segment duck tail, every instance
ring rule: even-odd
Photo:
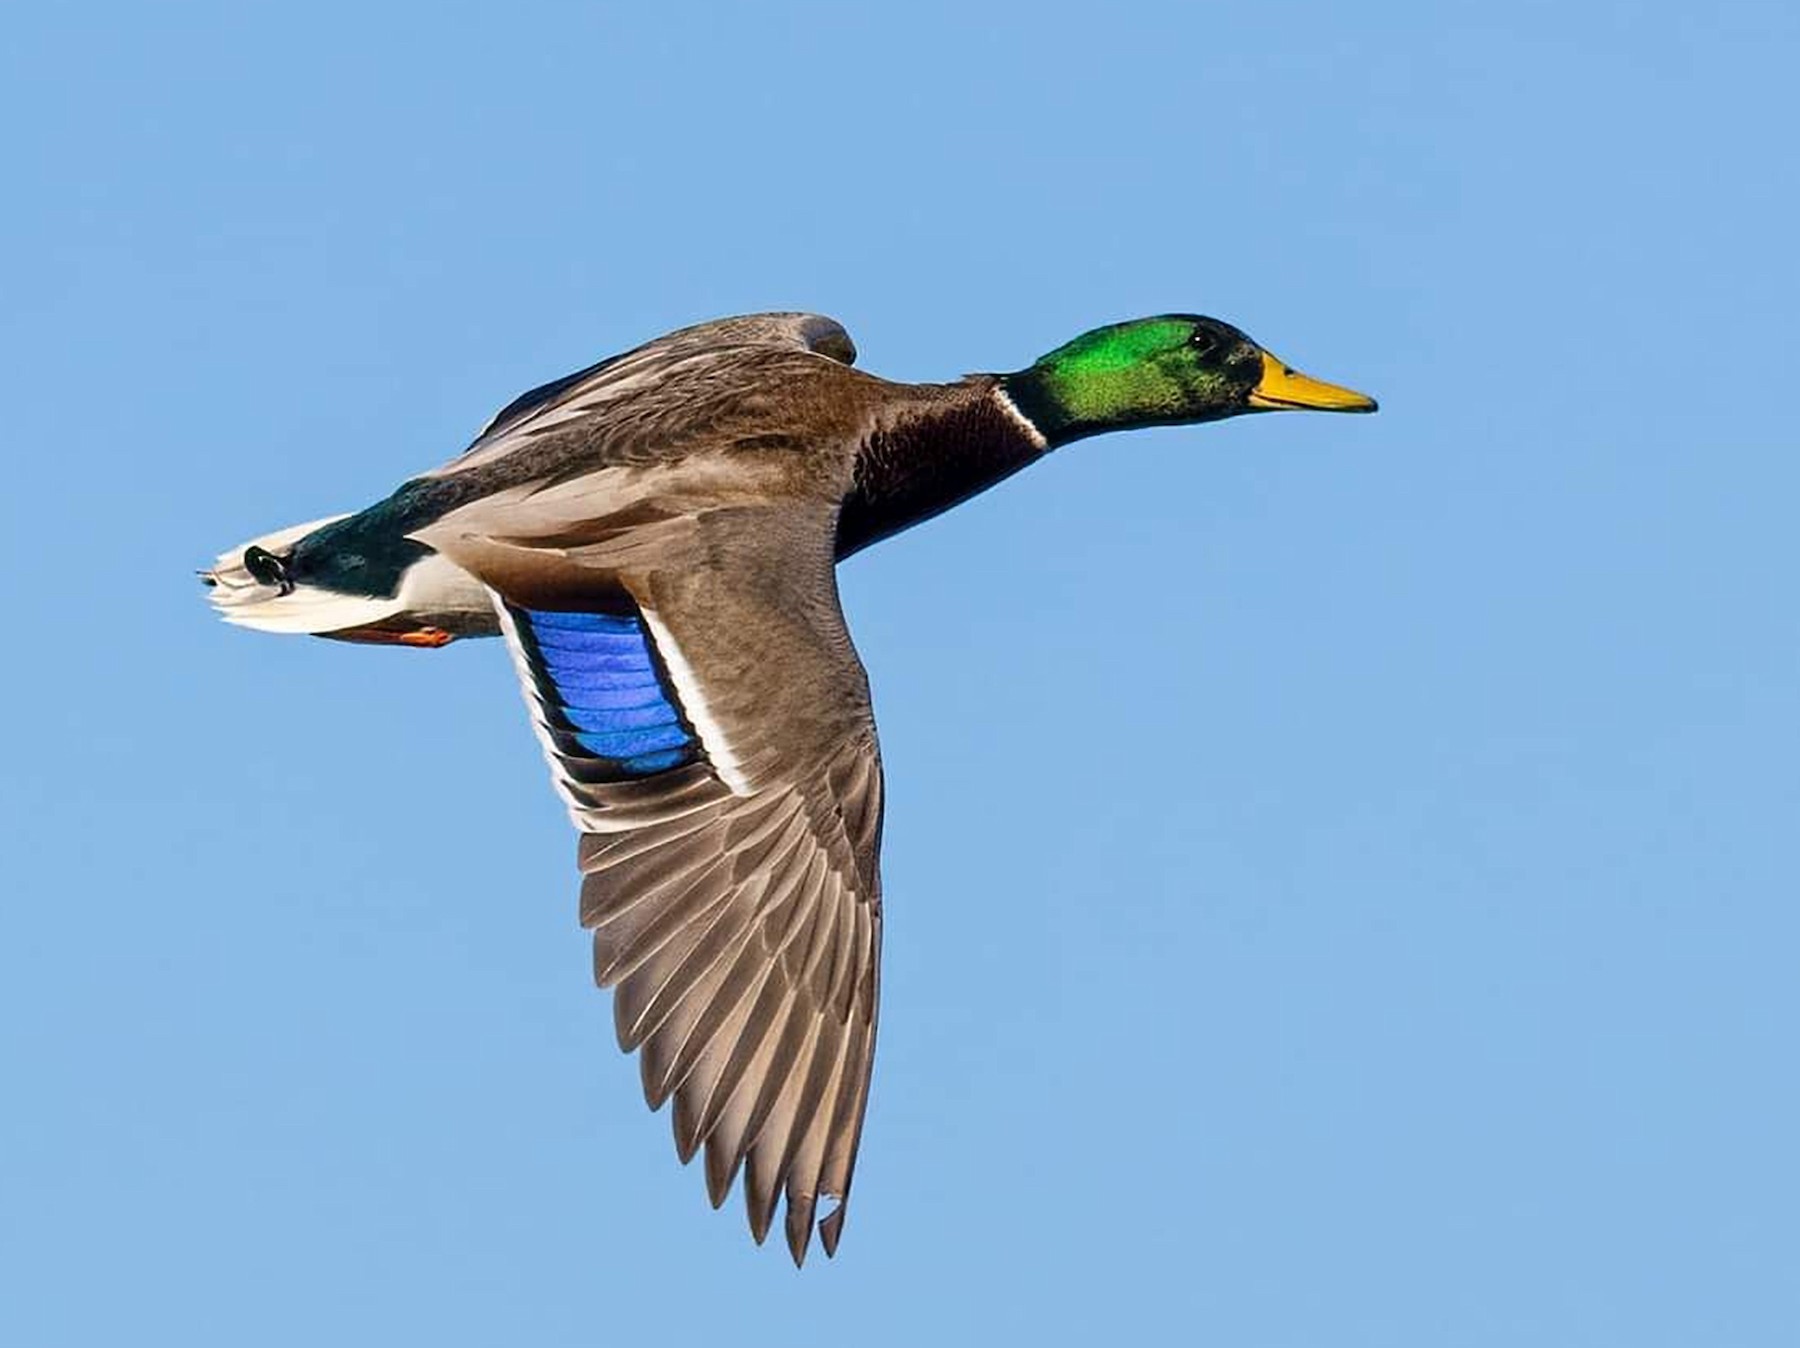
[[[222,554],[211,568],[200,573],[216,612],[228,623],[267,632],[315,635],[350,641],[429,647],[441,646],[458,637],[495,635],[499,630],[486,591],[473,577],[431,550],[419,547],[419,557],[402,571],[391,595],[356,593],[291,574],[288,564],[301,540],[349,516],[338,515],[267,533]]]
[[[231,624],[275,633],[324,635],[388,620],[402,609],[398,599],[342,593],[315,584],[297,583],[286,578],[282,559],[302,537],[347,516],[334,516],[275,531],[225,552],[200,578],[210,589],[209,598],[222,619]]]

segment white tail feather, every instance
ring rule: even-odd
[[[282,529],[252,540],[222,554],[211,570],[203,573],[213,605],[226,622],[253,629],[286,634],[347,635],[372,628],[398,633],[411,629],[441,633],[443,637],[497,635],[498,627],[484,586],[439,554],[429,553],[405,572],[397,594],[391,597],[358,596],[300,583],[287,591],[260,581],[245,567],[245,552],[254,546],[279,556],[305,535],[344,516],[340,515]]]

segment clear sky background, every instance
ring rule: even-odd
[[[0,377],[5,393],[0,903],[0,1339],[20,1345],[1160,1342],[1229,1345],[1790,1345],[1799,1341],[1800,559],[1794,353],[1798,12],[1792,4],[906,4],[48,5],[14,8],[0,50]],[[361,504],[453,454],[515,392],[687,321],[792,306],[841,318],[874,372],[919,380],[1017,366],[1093,324],[1174,309],[1228,317],[1304,370],[1378,394],[1378,418],[1270,417],[1091,441],[844,568],[845,604],[874,685],[889,778],[885,1014],[871,1111],[844,1250],[799,1272],[705,1202],[618,1052],[575,917],[574,847],[497,642],[419,654],[245,634],[212,619],[192,570],[257,531]]]

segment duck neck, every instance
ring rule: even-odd
[[[1003,377],[983,375],[954,384],[916,389],[917,396],[891,408],[876,424],[858,449],[852,490],[844,500],[838,522],[836,554],[839,559],[934,516],[987,489],[1043,456],[1053,444],[1009,397]]]
[[[998,377],[999,386],[1014,408],[1038,430],[1053,448],[1090,436],[1143,427],[1165,421],[1192,419],[1184,415],[1178,418],[1163,417],[1146,410],[1130,382],[1084,379],[1066,369],[1054,352],[1028,369]]]

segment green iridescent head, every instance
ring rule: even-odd
[[[1002,386],[1015,405],[1054,445],[1108,431],[1147,426],[1204,422],[1248,412],[1285,409],[1373,412],[1377,403],[1364,395],[1300,375],[1230,324],[1197,315],[1165,315],[1111,325],[1090,331],[1040,358],[1029,370],[1002,377]]]

